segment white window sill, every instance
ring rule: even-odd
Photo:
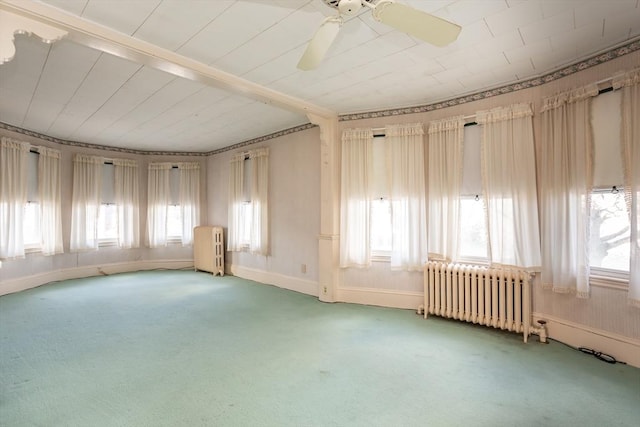
[[[100,239],[98,243],[98,247],[100,248],[117,247],[117,240],[115,239]]]
[[[589,278],[589,282],[591,286],[601,287],[606,288],[614,289],[623,291],[627,291],[629,287],[629,280],[624,278],[601,275],[595,274],[591,274]]]
[[[371,260],[372,262],[389,263],[390,263],[391,259],[391,255],[390,252],[380,251],[375,251],[377,252],[373,252],[370,254]]]

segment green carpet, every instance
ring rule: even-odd
[[[72,280],[0,297],[0,426],[470,426],[640,426],[640,368],[607,364],[557,342],[523,344],[522,336],[433,317],[425,320],[412,311],[345,304],[325,304],[312,297],[228,276],[222,278],[188,271],[155,271]]]

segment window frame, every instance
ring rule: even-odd
[[[167,229],[167,244],[180,244],[182,241],[182,219],[181,212],[179,204],[169,203],[167,206],[167,217],[166,221],[167,221],[166,225]],[[180,229],[180,234],[175,235],[173,234],[169,234],[170,224],[169,226],[171,216],[169,210],[173,208],[178,210],[178,215],[180,218],[177,225],[174,224],[174,226],[178,226]]]
[[[461,194],[459,198],[460,203],[459,208],[459,215],[458,234],[457,261],[461,263],[474,265],[485,266],[490,265],[489,250],[489,242],[487,230],[486,217],[486,208],[483,194],[477,194],[473,195],[467,194]],[[462,223],[463,219],[462,212],[462,199],[472,199],[482,205],[482,209],[485,211],[484,215],[486,244],[486,256],[482,257],[470,255],[461,255],[461,241],[463,237],[462,230]]]
[[[628,271],[592,266],[589,258],[589,283],[594,286],[605,287],[623,290],[628,290],[630,276]],[[615,191],[623,192],[623,182],[614,183],[608,182],[594,183],[592,190],[587,196],[591,198],[595,195],[606,192]],[[596,175],[597,153],[598,144],[597,139],[599,135],[597,126],[593,125],[599,121],[594,118],[595,112],[592,102],[590,114],[590,122],[592,129],[594,141],[594,160],[594,176]],[[604,137],[607,142],[611,140],[610,135],[613,134],[619,137],[620,133],[619,127],[617,131],[609,129]],[[606,88],[599,91],[598,95],[593,100],[604,94],[610,94],[619,93],[610,88]],[[591,246],[591,236],[588,236],[588,245]],[[591,208],[589,214],[589,222],[591,222]],[[615,180],[624,180],[622,177]],[[616,140],[620,145],[620,139]],[[623,165],[620,164],[620,171]],[[610,119],[607,123],[611,123]]]
[[[463,158],[462,162],[463,170],[461,178],[460,176],[461,193],[458,198],[459,202],[458,235],[457,253],[455,255],[457,262],[474,265],[485,266],[490,265],[490,254],[486,206],[483,183],[481,174],[482,168],[480,157],[474,157],[471,162],[467,156],[470,154],[480,155],[481,151],[481,131],[480,127],[475,120],[464,124],[463,151]],[[472,199],[480,203],[484,212],[484,231],[486,242],[486,257],[481,257],[461,254],[461,240],[463,239],[462,226],[463,221],[462,208],[462,202],[466,199]],[[467,146],[472,142],[478,145],[474,150]],[[468,181],[480,183],[478,187],[472,186]],[[477,176],[468,175],[473,170]],[[468,134],[473,130],[475,135],[471,136]],[[477,190],[474,192],[464,192],[470,190]]]
[[[372,185],[372,191],[376,191],[380,194],[373,194],[369,202],[369,219],[370,223],[369,236],[370,245],[369,250],[370,260],[378,262],[391,262],[393,239],[393,200],[391,199],[389,178],[389,166],[387,162],[386,134],[383,132],[378,132],[374,134],[372,144],[372,165],[375,171],[379,167],[383,168],[382,175],[371,175],[369,185]],[[379,201],[385,201],[389,210],[389,222],[388,226],[389,234],[387,237],[390,242],[390,246],[388,250],[380,249],[375,249],[372,244],[374,240],[374,231],[373,222],[374,208],[373,204]]]
[[[107,247],[114,247],[118,245],[117,222],[117,205],[115,202],[115,167],[112,161],[104,159],[102,165],[100,204],[98,207],[96,227],[98,246],[98,248]],[[100,237],[102,231],[101,226],[105,220],[102,215],[104,206],[115,206],[116,210],[116,234],[112,237]],[[108,167],[112,168],[111,172],[107,172]],[[110,183],[107,178],[112,178]]]
[[[28,196],[24,207],[23,218],[23,239],[27,234],[24,229],[35,227],[40,237],[40,242],[27,242],[25,238],[24,242],[23,242],[25,254],[42,252],[42,240],[41,215],[39,195],[39,158],[40,154],[37,150],[31,149],[28,154],[29,155],[28,168]],[[28,224],[26,220],[26,210],[31,205],[35,205],[35,224]]]
[[[117,222],[118,221],[117,214],[117,204],[113,203],[101,203],[98,209],[98,221],[97,219],[96,229],[98,233],[98,247],[113,247],[118,245]],[[116,216],[116,233],[114,237],[100,237],[100,225],[104,219],[102,215],[102,208],[106,206],[107,207],[113,206],[116,210],[115,214]]]
[[[387,197],[381,197],[376,199],[372,199],[370,202],[369,212],[371,225],[373,225],[373,220],[374,208],[373,203],[380,201],[385,201],[388,206],[389,212],[389,229],[391,246],[388,250],[380,249],[375,249],[372,244],[374,240],[373,235],[375,227],[371,226],[369,231],[370,247],[370,256],[372,261],[386,262],[390,262],[391,260],[393,236],[392,221],[392,200]]]
[[[240,206],[239,242],[241,252],[250,252],[251,244],[252,210],[251,190],[252,166],[253,160],[249,154],[245,154],[242,165],[243,180],[242,181],[242,187],[243,200]]]
[[[590,285],[626,290],[628,289],[630,275],[628,271],[595,266],[591,266],[591,260],[589,260],[589,281]],[[591,192],[590,197],[594,195],[616,191],[623,193],[624,191],[623,186],[615,186],[615,188],[599,187],[594,187]],[[591,236],[589,236],[589,247],[591,244]],[[589,215],[589,221],[591,221],[591,215]]]
[[[25,238],[24,243],[24,248],[25,254],[32,253],[38,253],[42,252],[42,238],[40,205],[39,201],[30,201],[28,200],[23,208],[25,209],[24,218],[26,218],[26,210],[29,205],[36,205],[35,209],[36,219],[35,217],[36,224],[33,224],[37,229],[40,236],[40,243],[31,242],[27,242]],[[27,222],[23,220],[23,230],[27,226]],[[26,233],[23,232],[23,236],[26,237]]]

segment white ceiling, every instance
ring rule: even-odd
[[[640,0],[402,0],[407,4],[463,26],[458,40],[445,48],[436,48],[374,21],[368,9],[346,21],[323,63],[314,71],[300,71],[295,66],[318,25],[336,11],[319,0],[139,0],[119,1],[97,0],[44,0],[46,4],[258,84],[341,114],[429,104],[534,77],[640,37]],[[190,80],[64,39],[49,45],[35,38],[21,35],[16,36],[16,58],[0,66],[0,122],[61,139],[137,150],[207,152],[310,122],[304,114],[287,110],[199,81]]]

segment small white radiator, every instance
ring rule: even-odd
[[[198,226],[194,228],[194,266],[195,270],[201,270],[210,272],[214,274],[224,275],[224,255],[223,232],[223,228],[218,226]]]
[[[526,343],[532,328],[531,322],[530,274],[522,270],[494,268],[430,261],[424,267],[424,318],[430,314],[514,332],[522,333]]]

